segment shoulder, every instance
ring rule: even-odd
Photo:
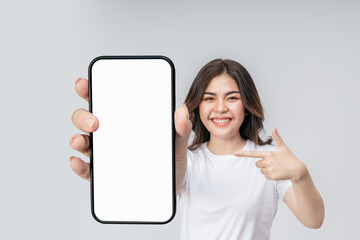
[[[198,148],[193,150],[191,150],[187,149],[187,154],[191,156],[201,155],[204,154],[206,143],[207,142],[200,144]]]

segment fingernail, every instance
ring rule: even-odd
[[[86,118],[85,121],[88,127],[88,130],[91,130],[95,122],[95,119],[91,118]]]

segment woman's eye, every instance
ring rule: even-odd
[[[240,98],[234,97],[229,97],[228,100],[236,100]]]
[[[210,101],[214,100],[214,98],[210,97],[204,98],[205,101]]]

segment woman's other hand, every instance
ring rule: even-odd
[[[264,174],[267,179],[272,180],[286,180],[297,181],[301,179],[308,174],[308,170],[304,163],[299,160],[290,150],[286,145],[278,133],[277,129],[275,128],[272,134],[275,140],[277,146],[275,150],[271,151],[238,151],[233,154],[240,157],[246,157],[261,158],[263,159],[256,162],[256,167],[260,168],[261,173]]]
[[[80,152],[87,157],[90,157],[89,142],[89,133],[97,130],[99,126],[99,122],[97,118],[91,113],[84,109],[77,109],[72,115],[72,123],[79,129],[87,134],[76,134],[70,139],[70,143],[71,148]],[[70,159],[70,164],[71,168],[76,174],[85,179],[89,181],[90,179],[90,165],[79,157],[71,156]],[[88,80],[80,78],[75,81],[75,89],[78,95],[87,101],[88,101],[89,97],[88,92]]]

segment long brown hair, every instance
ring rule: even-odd
[[[240,92],[242,101],[245,108],[245,113],[247,114],[239,130],[241,138],[252,140],[257,145],[262,145],[271,144],[273,138],[269,137],[264,142],[259,136],[260,131],[263,130],[264,113],[259,96],[254,83],[249,73],[242,65],[235,61],[228,59],[225,60],[221,59],[215,59],[208,63],[199,71],[190,88],[185,100],[185,104],[189,112],[190,120],[192,123],[192,129],[195,134],[193,141],[188,148],[190,150],[194,150],[200,147],[200,145],[210,139],[210,134],[201,121],[199,113],[199,106],[202,100],[203,94],[210,81],[215,77],[223,74],[227,74],[235,80]]]

